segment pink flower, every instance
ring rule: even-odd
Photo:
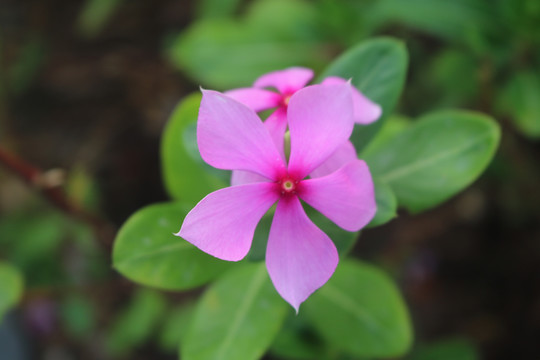
[[[185,218],[178,235],[211,255],[224,260],[237,261],[245,257],[251,246],[256,226],[264,214],[277,202],[266,251],[266,264],[271,279],[279,294],[298,311],[299,305],[331,277],[338,263],[338,253],[332,240],[309,219],[303,209],[300,199],[319,211],[339,226],[348,231],[358,231],[372,219],[376,210],[373,185],[369,169],[363,160],[354,159],[328,175],[316,178],[305,178],[328,159],[350,137],[353,126],[353,105],[350,85],[346,83],[337,85],[313,85],[295,92],[290,99],[287,113],[291,144],[291,150],[288,163],[284,160],[266,128],[253,110],[221,93],[203,90],[197,128],[197,140],[202,159],[215,168],[241,171],[258,176],[258,180],[221,189],[209,194],[194,207]]]
[[[254,82],[253,87],[236,89],[225,92],[226,95],[244,104],[257,112],[274,108],[276,109],[264,122],[282,157],[285,157],[283,150],[283,141],[287,126],[287,109],[292,95],[305,86],[313,77],[313,71],[307,68],[293,67],[287,69],[271,72],[260,77]],[[367,125],[378,119],[382,113],[382,108],[367,98],[355,88],[351,87],[352,91],[354,122],[360,124]],[[318,177],[329,174],[348,162],[358,157],[351,142],[344,142],[329,159],[312,173],[311,177]],[[236,185],[260,180],[259,176],[241,171],[232,171],[231,185]],[[330,85],[346,84],[347,80],[337,77],[326,77],[321,84]],[[277,92],[264,89],[268,87],[275,88]]]
[[[278,145],[283,141],[283,134],[285,133],[287,122],[286,112],[291,96],[306,85],[313,77],[313,72],[311,69],[299,67],[293,67],[287,69],[271,72],[260,77],[256,80],[251,88],[241,88],[228,91],[225,94],[243,103],[257,112],[274,108],[277,108],[268,118],[265,123],[272,136]],[[374,103],[366,97],[355,88],[351,86],[353,101],[354,121],[359,124],[368,124],[373,122],[379,118],[382,113],[380,106]],[[322,84],[343,84],[347,81],[339,77],[328,77],[323,80]],[[267,90],[268,87],[275,88],[277,92]]]

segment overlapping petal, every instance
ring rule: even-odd
[[[279,153],[285,162],[284,147],[284,137],[287,127],[287,112],[286,108],[279,108],[271,114],[264,122],[266,128],[270,134],[273,141],[277,148]]]
[[[347,83],[339,85],[317,85],[309,86],[298,91],[291,97],[287,113],[291,142],[291,152],[289,162],[289,173],[299,179],[305,177],[330,157],[351,135],[353,127],[351,85]]]
[[[255,81],[254,86],[259,88],[268,87],[274,87],[282,94],[292,94],[306,85],[313,77],[313,70],[307,68],[295,67],[272,72],[261,76]]]
[[[216,91],[203,90],[203,97],[201,103],[197,125],[197,137],[199,150],[203,159],[212,166],[220,169],[233,170],[247,170],[257,173],[270,179],[274,179],[285,170],[285,165],[268,131],[254,111],[242,104]]]
[[[313,178],[325,176],[332,173],[340,168],[346,164],[352,161],[357,159],[357,154],[353,144],[349,140],[340,146],[327,160],[309,174]]]
[[[233,261],[241,260],[249,251],[257,224],[266,212],[279,197],[275,190],[275,184],[266,182],[250,184],[230,187],[218,190],[208,195],[195,206],[187,215],[180,230],[176,235],[183,238],[205,252],[213,256],[224,260]]]
[[[271,279],[278,293],[298,311],[300,304],[304,301],[316,290],[326,283],[333,273],[338,263],[338,253],[336,247],[329,237],[314,224],[306,215],[297,196],[282,198],[278,203],[270,231],[266,255],[266,264]]]
[[[353,104],[354,114],[354,122],[361,124],[368,124],[373,122],[377,120],[382,114],[382,110],[380,106],[369,99],[354,87],[352,87]],[[339,77],[326,77],[322,82],[322,84],[333,85],[342,84],[348,81],[344,79]]]
[[[281,95],[275,92],[263,89],[257,88],[240,88],[225,92],[224,94],[242,103],[252,109],[256,112],[269,109],[276,107],[280,105],[282,99]]]
[[[261,182],[267,182],[270,181],[266,178],[258,174],[249,171],[237,170],[233,170],[231,176],[231,186],[241,185],[246,184]]]
[[[375,214],[376,207],[373,182],[368,168],[366,164],[363,160],[354,160],[333,173],[324,177],[304,180],[301,184],[299,191],[300,198],[334,222],[339,226],[348,231],[357,231],[369,223]]]

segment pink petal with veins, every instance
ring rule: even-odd
[[[299,191],[300,198],[334,222],[339,226],[348,231],[357,231],[369,223],[374,216],[376,211],[376,206],[374,192],[374,187],[370,172],[365,162],[357,159],[347,164],[337,171],[324,177],[313,179],[309,179],[302,181]]]
[[[340,146],[327,160],[309,174],[313,178],[321,177],[330,174],[334,172],[349,162],[358,159],[357,154],[353,144],[349,140]]]
[[[230,187],[218,190],[208,195],[197,204],[187,215],[180,230],[176,235],[183,238],[208,254],[221,259],[231,261],[238,261],[245,257],[250,249],[256,227],[262,217],[278,198],[279,194],[275,190],[275,183],[255,183],[251,184]]]
[[[291,97],[287,112],[289,129],[291,137],[291,151],[289,163],[289,173],[300,179],[306,176],[328,159],[351,135],[353,127],[351,85],[346,83],[339,85],[317,85],[309,86],[298,91]]]
[[[354,119],[355,122],[361,124],[369,124],[375,121],[381,117],[382,111],[381,107],[377,104],[373,102],[360,92],[357,88],[353,86],[352,97],[353,95]],[[328,77],[323,80],[321,84],[333,85],[342,84],[348,81],[344,79],[339,77]]]
[[[333,273],[338,263],[338,253],[334,244],[328,236],[322,231],[308,218],[296,196],[292,196],[287,198],[283,198],[278,202],[271,228],[266,253],[266,263],[270,277],[278,293],[298,311],[300,304],[304,301],[316,290],[326,283]]]
[[[285,165],[268,131],[254,111],[246,106],[216,91],[203,90],[203,96],[200,107],[197,125],[197,138],[199,150],[204,161],[215,168],[230,170],[246,170],[257,173],[269,179],[274,179],[285,171]]]

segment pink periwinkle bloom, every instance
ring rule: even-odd
[[[197,139],[200,153],[205,162],[216,168],[256,174],[257,178],[210,193],[189,212],[177,234],[210,255],[229,261],[238,261],[244,258],[250,249],[256,227],[263,215],[277,202],[266,249],[266,265],[271,279],[278,293],[298,311],[300,304],[331,277],[338,263],[338,253],[332,240],[309,219],[302,206],[301,199],[347,231],[358,231],[372,219],[376,210],[373,182],[365,161],[354,159],[329,174],[319,177],[309,176],[346,142],[351,134],[354,122],[350,83],[335,85],[313,85],[295,92],[289,100],[287,114],[291,146],[288,163],[281,155],[269,132],[253,109],[219,92],[203,90],[197,126]]]
[[[306,86],[312,79],[314,74],[311,69],[300,67],[292,67],[286,69],[268,73],[256,79],[252,87],[235,89],[225,92],[225,94],[243,103],[257,112],[275,108],[275,110],[268,118],[265,123],[275,140],[281,141],[286,129],[287,121],[287,109],[291,96],[299,90]],[[382,110],[380,106],[369,99],[355,88],[351,86],[351,93],[353,100],[354,121],[359,124],[370,124],[379,118],[382,114]],[[332,76],[324,79],[322,84],[343,84],[348,81],[339,77]],[[273,87],[276,91],[268,90]]]
[[[254,82],[253,87],[234,89],[224,93],[228,96],[239,101],[257,112],[270,109],[275,109],[264,122],[282,157],[286,157],[283,151],[284,135],[287,129],[287,109],[292,95],[307,85],[315,75],[311,69],[300,67],[292,67],[282,70],[271,72],[261,76]],[[382,114],[381,107],[366,97],[354,87],[350,86],[353,104],[353,118],[355,123],[366,125],[376,121]],[[340,146],[319,168],[315,169],[311,176],[323,176],[336,170],[346,163],[357,158],[356,150],[351,142],[347,141]],[[232,185],[260,180],[259,176],[241,171],[233,171],[231,181]],[[324,79],[322,84],[329,85],[338,85],[348,83],[345,79],[332,76]],[[268,89],[273,87],[276,91]]]

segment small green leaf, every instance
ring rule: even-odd
[[[95,327],[96,314],[93,305],[88,298],[73,294],[68,297],[61,303],[60,314],[64,324],[64,328],[68,331],[70,335],[77,339],[82,339],[91,335]]]
[[[4,262],[0,262],[0,324],[4,315],[10,308],[16,305],[22,295],[23,289],[23,279],[18,270],[9,264]]]
[[[376,38],[361,43],[347,51],[332,63],[328,67],[319,78],[321,80],[329,76],[337,76],[347,79],[352,79],[352,84],[367,97],[381,106],[383,110],[383,118],[389,115],[395,106],[403,88],[408,64],[408,56],[406,48],[402,42],[391,38]],[[369,126],[357,126],[351,138],[359,152],[379,130],[383,124],[384,120],[380,119]]]
[[[320,289],[305,302],[303,311],[315,328],[326,341],[337,349],[356,356],[365,357],[391,357],[398,356],[406,352],[411,345],[412,337],[412,331],[409,316],[404,302],[398,290],[392,281],[385,273],[374,267],[358,261],[344,260],[339,265],[333,277]]]
[[[114,244],[113,255],[113,265],[122,274],[132,280],[145,285],[166,289],[177,290],[188,289],[204,284],[219,275],[232,264],[215,258],[201,251],[186,241],[172,234],[178,231],[189,208],[183,204],[175,203],[164,203],[148,206],[138,211],[129,218],[119,231]]]
[[[473,182],[484,170],[490,162],[499,143],[500,131],[498,126],[490,117],[476,113],[461,111],[443,111],[424,116],[398,136],[392,138],[378,150],[363,155],[375,178],[390,185],[397,197],[398,203],[413,212],[418,212],[435,206],[449,198]]]
[[[171,197],[194,205],[210,192],[226,186],[218,171],[212,168],[201,160],[196,143],[195,126],[201,99],[201,94],[192,94],[184,99],[175,109],[164,131],[161,146],[162,172],[166,188]]]
[[[397,200],[390,186],[386,184],[375,179],[374,181],[375,189],[376,202],[377,206],[377,211],[375,216],[368,225],[368,227],[374,227],[379,226],[388,222],[397,216]]]
[[[284,321],[288,306],[279,296],[275,290],[267,274],[264,263],[249,263],[238,267],[227,273],[210,287],[205,293],[197,306],[196,311],[184,343],[180,349],[181,359],[186,360],[253,360],[261,358],[277,334]]]
[[[119,316],[114,321],[106,339],[106,345],[109,351],[115,355],[122,355],[127,353],[148,340],[153,334],[159,322],[165,313],[166,309],[166,303],[164,298],[160,293],[146,289],[142,289],[136,292],[131,302]]]
[[[479,356],[477,351],[473,345],[465,339],[458,339],[450,339],[420,346],[412,354],[409,360],[478,360]]]
[[[280,358],[290,359],[307,360],[317,359],[321,360],[333,358],[327,355],[328,351],[325,347],[324,344],[320,338],[304,319],[302,312],[299,315],[291,314],[286,321],[271,347],[270,352],[276,355]]]
[[[500,101],[500,106],[503,112],[510,115],[516,126],[524,135],[536,139],[540,138],[540,101],[540,77],[536,74],[532,72],[524,72],[515,74],[503,90]]]

